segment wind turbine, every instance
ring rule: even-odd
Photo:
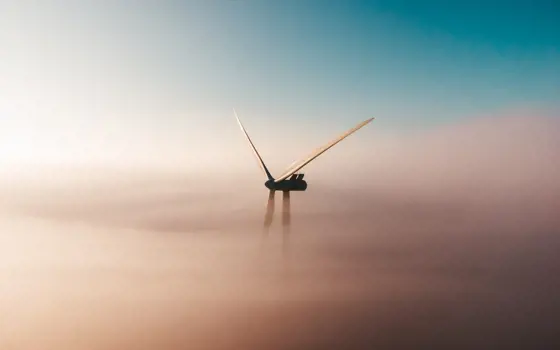
[[[304,174],[298,171],[332,147],[364,126],[371,122],[374,118],[367,119],[331,141],[322,147],[318,148],[305,158],[299,161],[294,162],[285,172],[276,179],[272,176],[261,157],[234,109],[233,111],[239,125],[251,147],[258,162],[267,179],[264,185],[269,189],[269,193],[264,223],[265,234],[267,234],[272,222],[275,203],[275,191],[283,191],[282,219],[283,231],[284,250],[285,251],[291,222],[290,213],[290,191],[305,191],[307,188],[307,182],[303,180]]]

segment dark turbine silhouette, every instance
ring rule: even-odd
[[[290,191],[305,191],[307,188],[307,182],[303,180],[304,174],[297,172],[320,155],[341,141],[373,120],[374,118],[367,119],[322,147],[317,149],[307,157],[300,161],[293,163],[281,176],[276,179],[272,176],[265,164],[240,120],[234,109],[235,116],[240,127],[248,141],[259,164],[267,179],[264,186],[269,189],[269,193],[264,222],[264,235],[268,236],[268,231],[272,223],[275,204],[275,191],[283,191],[282,219],[283,231],[283,248],[286,253],[288,240],[290,232],[291,219],[290,208]]]

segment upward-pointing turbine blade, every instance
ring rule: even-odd
[[[240,127],[249,143],[251,148],[252,148],[253,152],[259,163],[259,165],[269,180],[273,180],[273,178],[266,166],[262,158],[258,152],[252,141],[240,120],[234,108],[233,110],[234,114]]]
[[[310,155],[302,160],[299,164],[295,166],[290,168],[279,177],[275,182],[279,182],[284,180],[292,175],[326,151],[347,137],[372,121],[375,118],[371,118],[362,122],[353,128],[347,131],[341,135],[324,146],[316,150]]]

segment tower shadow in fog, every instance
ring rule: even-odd
[[[276,179],[272,176],[257,150],[234,109],[233,111],[238,123],[246,138],[262,170],[267,178],[264,186],[269,189],[269,194],[264,222],[263,238],[267,237],[272,221],[275,206],[274,199],[276,191],[283,191],[282,217],[283,235],[283,248],[284,256],[288,251],[289,237],[291,228],[290,195],[290,191],[305,191],[307,188],[307,182],[303,180],[304,174],[297,172],[323,153],[347,137],[372,121],[374,118],[367,119],[315,151],[300,161],[293,162],[284,173]]]

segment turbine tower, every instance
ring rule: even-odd
[[[233,111],[238,123],[246,138],[261,168],[267,179],[264,185],[269,189],[269,193],[264,221],[264,233],[268,236],[268,231],[272,223],[275,203],[275,191],[283,191],[282,215],[283,237],[283,247],[285,253],[290,230],[291,221],[290,212],[290,191],[305,191],[307,188],[307,182],[303,180],[304,174],[297,172],[320,155],[347,137],[372,121],[374,118],[367,119],[331,141],[324,146],[315,150],[308,156],[299,161],[294,162],[282,175],[275,179],[269,171],[234,109]]]

